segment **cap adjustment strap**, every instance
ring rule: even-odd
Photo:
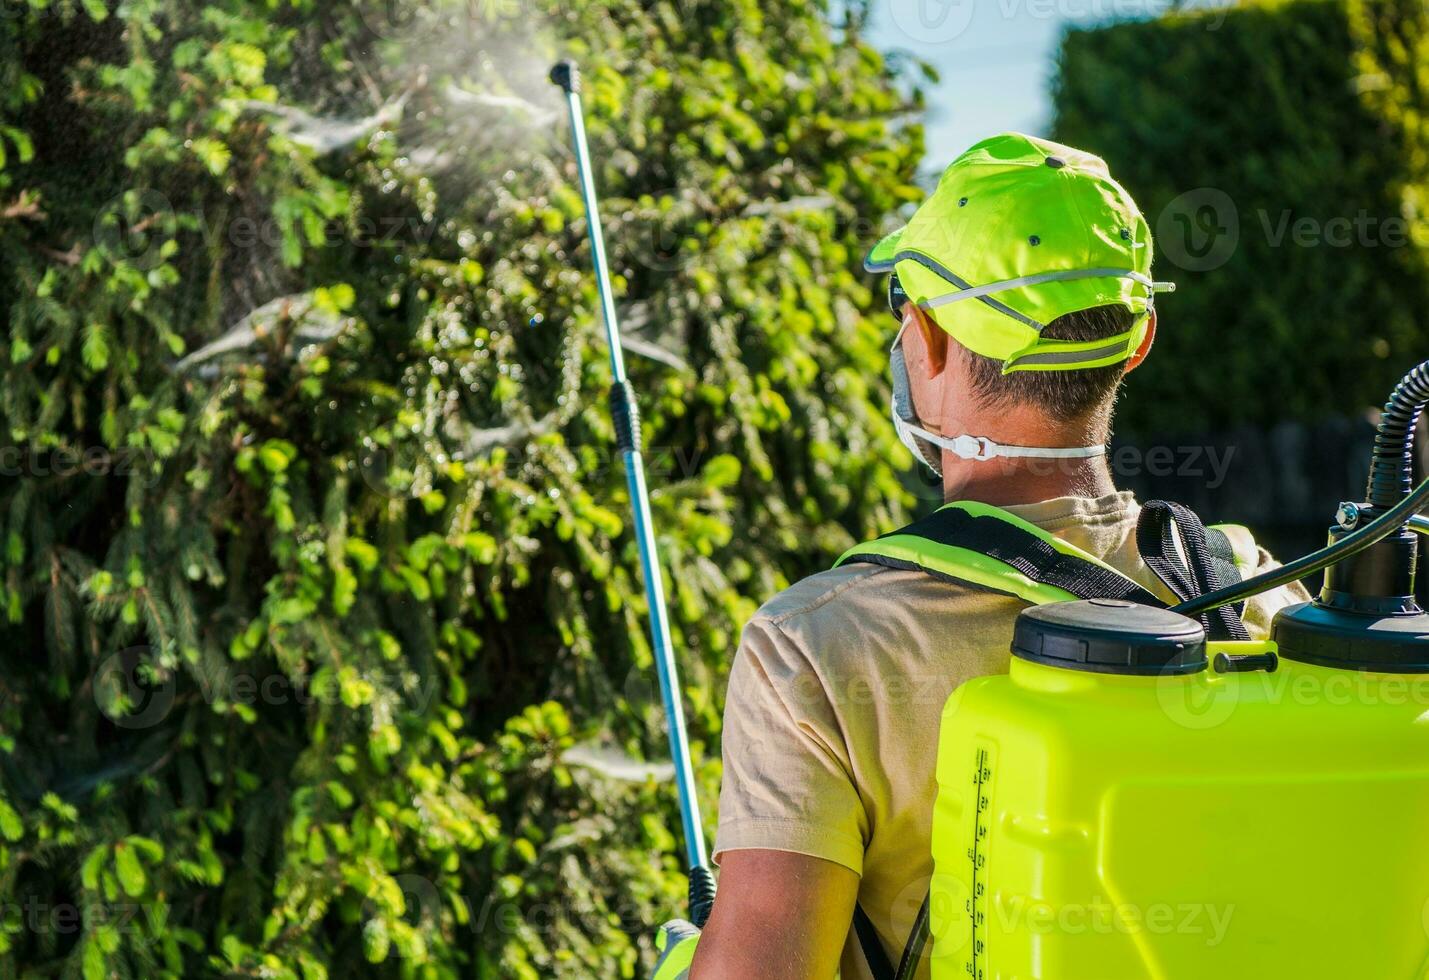
[[[1131,346],[1139,337],[1144,313],[1127,332],[1091,341],[1076,341],[1038,340],[1024,353],[1015,353],[1004,362],[1003,373],[1034,367],[1069,369],[1094,366],[1096,362],[1112,362],[1123,360],[1129,355]]]

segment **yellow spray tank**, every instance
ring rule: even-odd
[[[1429,977],[1429,619],[1412,598],[1417,537],[1405,528],[1429,497],[1429,482],[1409,493],[1413,425],[1429,396],[1428,363],[1409,374],[1389,400],[1380,428],[1366,503],[1341,507],[1328,547],[1277,570],[1166,610],[1114,599],[1048,603],[1024,610],[1016,623],[1010,673],[964,683],[947,701],[940,731],[933,841],[934,872],[927,907],[933,980],[1420,980]],[[1209,642],[1196,614],[1328,567],[1325,586],[1316,600],[1280,611],[1268,642]]]
[[[1175,613],[1113,600],[1089,600],[1032,607],[1018,621],[1010,674],[970,681],[951,696],[943,717],[933,835],[935,870],[929,906],[934,980],[1034,980],[1418,978],[1429,974],[1429,676],[1329,668],[1277,657],[1275,642],[1206,644],[1200,623]]]

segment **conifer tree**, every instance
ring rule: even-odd
[[[707,807],[717,786],[720,694],[741,623],[764,598],[854,541],[900,522],[910,497],[895,475],[907,461],[885,416],[887,319],[857,261],[890,214],[918,196],[911,179],[922,149],[916,82],[861,41],[862,6],[744,0],[449,0],[334,3],[321,0],[27,0],[0,16],[0,371],[0,561],[0,905],[0,974],[82,978],[639,976],[650,957],[649,925],[681,910],[683,882],[633,536],[607,409],[605,351],[562,106],[543,74],[559,55],[580,59],[631,372],[644,411],[654,507]]]

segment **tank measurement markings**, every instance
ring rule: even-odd
[[[975,799],[973,840],[967,851],[971,874],[971,887],[967,903],[971,936],[970,950],[966,970],[972,980],[986,980],[987,890],[986,868],[990,813],[990,798],[993,774],[992,754],[984,744],[976,749],[974,781]]]

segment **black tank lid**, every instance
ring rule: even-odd
[[[1272,635],[1283,658],[1306,663],[1342,669],[1386,673],[1429,673],[1429,615],[1418,609],[1390,615],[1349,611],[1316,600],[1284,608],[1277,612],[1272,625]]]
[[[1011,652],[1022,659],[1049,665],[1096,672],[1135,675],[1185,674],[1207,669],[1205,630],[1198,621],[1167,610],[1116,599],[1091,599],[1044,604],[1023,609],[1016,621]]]

